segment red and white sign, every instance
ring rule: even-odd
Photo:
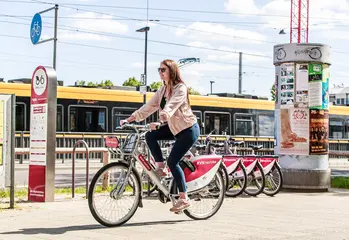
[[[47,150],[47,127],[48,93],[48,77],[45,67],[40,66],[35,69],[32,77],[31,90],[31,101],[30,124],[30,153],[29,178],[28,201],[43,202],[45,201],[46,166]]]

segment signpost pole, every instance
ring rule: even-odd
[[[55,166],[56,129],[56,115],[57,93],[57,79],[55,70],[50,67],[37,66],[33,74],[31,86],[31,99],[30,122],[30,153],[28,195],[28,200],[31,201],[41,202],[54,201]]]
[[[14,208],[15,198],[15,179],[14,181],[15,175],[15,153],[14,149],[15,143],[15,104],[16,100],[15,95],[11,95],[11,122],[12,120],[11,128],[10,132],[11,132],[10,142],[11,152],[10,157],[11,155],[10,162],[10,205],[10,209],[13,209]]]
[[[58,15],[58,6],[56,3],[55,8],[55,18],[54,35],[54,44],[53,61],[53,67],[56,71],[56,58],[57,42],[57,31]]]

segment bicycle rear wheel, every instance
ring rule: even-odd
[[[247,184],[247,174],[245,168],[242,163],[241,161],[238,166],[241,170],[241,173],[237,176],[236,176],[234,171],[230,176],[229,174],[229,180],[228,187],[226,193],[227,196],[231,197],[235,197],[243,193],[246,188]]]
[[[260,194],[263,190],[265,186],[265,176],[263,170],[263,168],[259,162],[258,161],[255,167],[251,173],[247,176],[247,185],[245,190],[243,191],[246,193],[251,196],[256,196]]]
[[[135,168],[132,168],[128,178],[127,177],[127,173],[129,170],[129,165],[122,162],[113,162],[104,166],[96,173],[91,182],[88,194],[88,203],[91,213],[96,220],[101,224],[108,227],[113,227],[121,225],[127,222],[135,213],[139,205],[141,197],[141,187],[140,178]],[[125,207],[119,206],[125,202]],[[117,213],[121,215],[120,217],[116,217]]]
[[[265,194],[268,196],[273,196],[277,194],[281,189],[283,184],[283,178],[280,166],[276,163],[275,163],[272,169],[269,173],[265,175],[266,179],[266,183],[263,192]]]

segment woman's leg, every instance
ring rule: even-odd
[[[183,158],[186,153],[192,146],[197,140],[200,134],[199,125],[196,123],[190,128],[184,130],[175,136],[176,137],[176,141],[169,156],[168,161],[168,165],[179,190],[179,195],[180,199],[174,206],[174,207],[169,210],[176,212],[180,211],[190,206],[186,192],[186,184],[183,170],[181,168],[179,165],[179,161]]]
[[[157,165],[157,168],[162,169],[164,168],[164,161],[163,157],[162,152],[158,143],[158,140],[174,140],[174,137],[167,124],[163,126],[161,126],[158,130],[154,130],[150,132],[147,132],[145,136],[146,142],[155,161]],[[166,173],[162,174],[163,173],[158,173],[161,175],[167,175]]]

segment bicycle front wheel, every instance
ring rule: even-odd
[[[189,193],[188,195],[191,200],[191,206],[187,209],[183,212],[189,217],[195,220],[205,220],[211,217],[217,213],[223,203],[226,190],[226,186],[222,171],[218,170],[209,185],[205,187],[200,191],[196,193],[192,194]]]
[[[128,178],[127,174],[130,168],[128,164],[121,162],[113,162],[104,166],[96,173],[91,182],[88,194],[88,203],[91,213],[96,220],[101,224],[108,227],[113,227],[121,225],[127,222],[134,214],[138,208],[141,197],[141,187],[140,178],[135,168],[131,168]]]

